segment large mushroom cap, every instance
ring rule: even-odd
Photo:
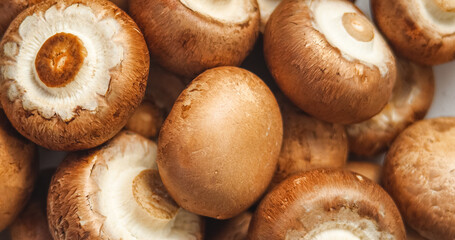
[[[434,65],[444,63],[455,59],[455,6],[454,1],[450,0],[371,0],[371,9],[378,26],[389,41],[398,54],[415,62],[426,65]]]
[[[384,187],[391,194],[407,223],[421,235],[429,239],[442,240],[455,239],[455,180],[454,176],[455,170],[455,118],[436,118],[415,123],[405,130],[393,143],[387,155],[384,167]]]
[[[356,124],[346,126],[346,130],[349,140],[350,150],[357,155],[371,156],[379,153],[389,147],[393,140],[408,126],[414,122],[423,119],[431,105],[433,99],[435,86],[433,71],[431,67],[426,67],[398,58],[397,61],[397,80],[390,101],[382,111],[369,120]]]
[[[323,121],[347,124],[363,121],[370,118],[382,110],[391,95],[396,76],[395,61],[392,53],[383,38],[373,25],[353,3],[343,0],[306,0],[300,1],[284,0],[274,11],[267,24],[264,36],[264,50],[267,63],[271,72],[279,86],[288,97],[300,108],[311,115]]]
[[[136,240],[148,239],[153,240],[202,239],[202,219],[196,215],[179,208],[165,190],[159,176],[156,164],[156,144],[140,135],[130,132],[122,132],[105,145],[86,153],[71,153],[60,166],[51,183],[48,198],[48,217],[51,233],[55,239],[113,239]]]
[[[130,13],[144,32],[152,58],[159,64],[168,70],[179,75],[192,78],[207,69],[219,66],[238,66],[252,49],[258,35],[259,27],[259,12],[256,0],[130,0]]]
[[[37,153],[35,145],[22,137],[14,130],[8,121],[4,113],[0,111],[0,198],[0,231],[4,230],[18,215],[25,205],[32,192],[38,169]]]
[[[139,104],[144,94],[149,64],[149,57],[145,42],[138,28],[131,18],[112,3],[104,0],[55,0],[40,3],[25,10],[11,24],[0,45],[0,78],[1,102],[6,113],[15,128],[23,135],[40,145],[53,150],[78,150],[94,147],[110,139],[125,125],[128,118]]]
[[[346,171],[336,170],[317,169],[298,174],[287,179],[279,185],[262,200],[252,219],[249,231],[249,240],[255,240],[310,239],[315,240],[350,239],[354,240],[365,239],[390,239],[405,240],[405,229],[398,210],[389,195],[378,185],[363,176]]]
[[[263,82],[257,76],[246,70],[234,67],[220,67],[205,71],[194,80],[180,95],[161,129],[158,144],[158,165],[164,184],[171,195],[180,206],[192,212],[202,215],[220,219],[230,218],[244,211],[254,203],[265,191],[274,173],[282,141],[282,121],[279,107],[273,94]]]

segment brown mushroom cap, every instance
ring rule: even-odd
[[[0,3],[0,40],[7,29],[12,20],[22,11],[26,9],[28,7],[34,4],[44,1],[45,0],[1,0]]]
[[[180,0],[130,0],[130,12],[132,16],[144,32],[152,58],[167,70],[179,75],[192,78],[207,69],[219,66],[238,66],[252,49],[258,35],[260,18],[256,0],[230,0],[220,1]],[[205,6],[220,9],[219,14],[215,14],[196,8],[190,6],[198,2],[200,7]],[[233,19],[217,18],[224,15],[223,10],[227,13],[237,13],[242,14]]]
[[[153,101],[148,100],[144,100],[141,104],[136,110],[128,121],[125,127],[126,129],[137,133],[147,138],[152,138],[157,137],[163,121],[163,114],[162,110],[157,107]]]
[[[348,171],[324,169],[316,169],[295,175],[287,179],[279,185],[262,200],[251,221],[249,235],[249,240],[262,239],[275,240],[284,239],[405,239],[405,229],[398,210],[389,195],[378,185],[360,175]]]
[[[235,67],[220,67],[205,71],[200,75],[182,92],[161,129],[158,144],[158,167],[164,184],[171,195],[179,205],[188,210],[197,214],[219,219],[224,219],[232,217],[244,211],[254,203],[266,189],[274,173],[282,141],[282,121],[279,107],[273,94],[263,82],[255,75],[248,71]]]
[[[285,179],[293,174],[320,167],[340,168],[344,166],[346,162],[348,153],[348,142],[345,131],[344,126],[339,124],[326,123],[309,116],[293,105],[286,98],[278,96],[278,101],[280,104],[283,121],[283,141],[280,154],[278,160],[277,170],[272,180],[271,187],[275,186]]]
[[[381,182],[382,176],[382,166],[378,164],[370,162],[358,161],[348,161],[348,162],[345,167],[347,169],[351,171],[362,175],[368,178],[378,184],[382,183]]]
[[[288,98],[304,111],[317,118],[325,121],[345,124],[363,121],[370,118],[382,110],[391,95],[396,76],[395,61],[392,53],[380,34],[358,8],[352,2],[341,0],[326,1],[318,0],[313,0],[298,1],[284,0],[275,10],[269,20],[264,35],[264,50],[267,63],[271,72],[279,86]]]
[[[412,63],[406,60],[397,59],[397,80],[390,101],[381,112],[369,120],[356,124],[346,126],[346,131],[348,135],[350,146],[350,150],[357,155],[370,156],[376,155],[389,147],[392,142],[404,129],[415,121],[423,119],[431,105],[433,99],[435,86],[433,71],[431,67],[426,67]]]
[[[186,211],[178,207],[166,191],[160,179],[156,165],[156,144],[149,140],[135,133],[122,131],[116,137],[104,145],[88,152],[71,153],[60,165],[50,185],[48,199],[48,217],[51,233],[54,239],[119,239],[130,240],[149,239],[153,240],[180,239],[192,239],[201,240],[203,236],[203,229],[202,218]]]
[[[455,214],[455,204],[455,180],[454,176],[455,170],[455,118],[437,118],[417,122],[402,132],[392,145],[387,155],[384,167],[384,187],[389,192],[396,202],[399,209],[407,223],[421,235],[429,239],[442,240],[455,238]]]
[[[131,18],[112,3],[101,0],[53,0],[34,5],[23,12],[12,22],[0,45],[0,76],[1,102],[9,119],[17,130],[23,135],[40,145],[53,150],[78,150],[94,147],[110,139],[123,127],[142,99],[148,74],[149,58],[145,42],[138,28]]]
[[[248,229],[252,218],[252,213],[248,212],[244,212],[235,217],[230,219],[223,222],[222,225],[214,235],[207,240],[247,240]]]
[[[453,10],[450,6],[443,7],[444,3],[449,3],[454,1],[446,0],[371,0],[371,7],[374,18],[378,26],[387,38],[394,49],[398,54],[408,59],[421,64],[428,65],[434,65],[444,63],[455,59],[455,26],[455,14]],[[438,6],[439,2],[443,5]]]
[[[29,198],[32,192],[38,169],[37,153],[35,145],[18,134],[12,127],[8,121],[4,113],[0,111],[0,198],[0,232],[4,230],[9,224],[13,222],[25,205]]]

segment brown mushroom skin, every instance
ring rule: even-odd
[[[239,66],[253,48],[254,44],[259,33],[259,24],[260,20],[257,1],[251,2],[254,6],[248,14],[249,18],[246,22],[239,24],[221,22],[191,10],[184,5],[178,0],[130,0],[130,14],[140,27],[143,32],[148,44],[149,50],[153,60],[169,71],[181,76],[193,78],[207,69],[219,66]]]
[[[380,153],[386,150],[392,143],[395,138],[408,126],[415,122],[424,118],[431,105],[433,100],[435,84],[433,71],[431,67],[427,67],[416,64],[403,59],[397,58],[397,72],[398,74],[391,100],[381,112],[369,120],[356,124],[346,126],[346,131],[348,135],[350,151],[358,155],[365,156],[372,156]]]
[[[412,125],[402,132],[392,145],[385,160],[383,176],[384,180],[384,187],[394,199],[406,223],[424,237],[433,240],[455,239],[455,217],[453,213],[455,209],[455,192],[453,188],[454,182],[453,174],[455,166],[455,117],[422,120]]]
[[[157,107],[153,101],[148,100],[144,100],[141,104],[135,111],[131,117],[128,121],[125,127],[126,129],[137,133],[147,138],[153,138],[157,137],[158,133],[163,121],[163,114],[162,110]]]
[[[7,29],[12,20],[22,11],[30,6],[43,1],[45,0],[2,0],[0,3],[0,40]]]
[[[345,168],[351,171],[362,175],[368,178],[378,184],[381,184],[382,180],[382,166],[378,164],[370,162],[358,161],[350,161],[346,164]]]
[[[91,148],[100,145],[113,137],[123,128],[134,111],[140,103],[145,93],[149,66],[149,56],[145,41],[138,27],[130,17],[111,2],[102,0],[53,0],[37,4],[23,11],[11,24],[0,44],[0,49],[8,42],[18,38],[17,34],[20,25],[26,17],[35,13],[45,11],[56,4],[60,7],[67,7],[75,3],[83,4],[106,16],[115,18],[121,26],[123,36],[121,40],[124,44],[124,61],[110,70],[111,78],[109,85],[109,89],[103,97],[106,101],[94,112],[76,108],[77,115],[70,122],[65,122],[59,117],[45,118],[36,110],[29,111],[24,109],[22,101],[18,99],[11,102],[6,93],[10,83],[0,76],[2,93],[1,102],[8,118],[17,131],[27,138],[40,145],[51,150],[62,151],[73,151]],[[0,59],[6,58],[4,52],[0,51]]]
[[[374,222],[378,231],[382,233],[383,238],[388,233],[396,239],[404,240],[406,236],[404,226],[398,210],[390,197],[380,186],[361,176],[347,171],[328,169],[316,169],[295,175],[285,180],[263,199],[255,213],[251,222],[248,236],[250,240],[262,239],[275,240],[288,239],[286,235],[296,232],[300,233],[298,239],[303,239],[308,232],[326,222],[337,221],[358,221],[363,218]]]
[[[10,224],[11,224],[25,206],[28,200],[31,195],[39,167],[37,159],[37,150],[35,145],[18,134],[12,127],[8,121],[2,110],[0,113],[0,170],[0,200],[0,231],[2,231]]]
[[[432,29],[420,26],[416,21],[414,14],[410,9],[416,9],[410,5],[411,1],[407,0],[371,0],[371,10],[376,23],[393,48],[396,53],[414,62],[426,65],[436,65],[451,61],[455,58],[455,34],[443,35]]]
[[[284,0],[275,10],[268,21],[264,35],[264,52],[268,67],[280,88],[291,101],[301,109],[311,115],[321,120],[334,123],[349,124],[367,120],[382,110],[389,99],[395,82],[396,72],[394,60],[387,63],[388,72],[383,78],[377,67],[372,68],[358,61],[350,61],[343,57],[341,52],[333,47],[326,39],[324,35],[313,27],[311,11],[304,1]],[[391,52],[389,57],[393,58]]]
[[[125,11],[128,11],[129,0],[109,0]]]
[[[200,75],[181,93],[160,132],[158,143],[158,156],[157,163],[163,182],[170,194],[181,207],[197,214],[219,219],[226,219],[234,216],[244,211],[254,203],[266,189],[274,173],[283,135],[281,114],[275,98],[266,85],[255,75],[248,71],[235,67],[219,67],[205,71]]]

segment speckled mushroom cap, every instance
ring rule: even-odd
[[[455,3],[451,0],[371,0],[371,7],[374,18],[378,26],[398,54],[415,62],[427,65],[434,65],[444,63],[455,59]]]
[[[354,4],[346,0],[306,0],[300,1],[284,0],[275,10],[271,16],[265,30],[264,39],[264,51],[267,64],[278,85],[289,99],[293,101],[298,107],[316,118],[329,122],[348,124],[367,120],[381,111],[389,99],[395,82],[396,74],[395,59],[386,42],[372,24]]]
[[[384,167],[384,187],[394,199],[406,222],[421,235],[431,240],[446,240],[455,238],[455,204],[455,177],[455,118],[437,118],[418,122],[412,125],[399,135],[392,145],[387,155]]]
[[[0,1],[0,40],[7,29],[12,20],[22,11],[26,9],[28,7],[34,4],[44,1],[45,0],[4,0]]]
[[[433,99],[435,86],[433,71],[431,67],[426,67],[401,59],[397,58],[397,80],[390,101],[381,112],[369,120],[356,124],[346,126],[346,131],[348,135],[350,151],[358,155],[371,156],[379,153],[387,149],[394,139],[408,126],[414,122],[423,119],[431,105]]]
[[[40,145],[53,150],[78,150],[94,147],[110,139],[125,125],[128,118],[140,103],[144,93],[148,73],[149,59],[147,48],[141,33],[131,18],[112,3],[104,0],[49,0],[33,6],[21,13],[11,24],[0,45],[0,78],[1,102],[9,119],[17,130],[23,135]]]
[[[222,1],[214,0],[130,0],[130,12],[132,16],[144,32],[152,58],[155,61],[169,71],[182,76],[193,78],[207,69],[219,66],[238,66],[252,49],[258,35],[260,18],[256,0],[226,0]]]
[[[23,208],[31,195],[38,170],[37,152],[34,144],[28,141],[17,133],[12,127],[4,114],[1,110],[0,115],[0,201],[0,231],[2,231],[16,218]]]
[[[123,131],[106,144],[86,153],[81,152],[70,154],[59,167],[50,185],[48,199],[48,217],[51,233],[54,239],[109,239],[140,240],[144,239],[157,240],[165,240],[190,239],[201,240],[203,231],[202,218],[179,208],[167,193],[160,179],[155,161],[157,148],[155,143],[135,133]]]
[[[404,226],[398,210],[390,196],[378,185],[363,176],[346,171],[339,170],[317,169],[295,175],[287,179],[279,185],[262,200],[252,219],[249,230],[249,240],[264,239],[273,240],[292,239],[315,240],[348,239],[356,240],[363,239],[389,239],[404,240],[406,236]]]

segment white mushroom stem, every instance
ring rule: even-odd
[[[369,42],[373,40],[374,36],[374,28],[370,21],[369,21],[363,16],[357,13],[351,13],[344,13],[342,19],[343,25],[346,30],[349,34],[350,35],[357,40],[363,42]]]
[[[263,32],[264,32],[266,24],[267,24],[268,20],[275,9],[281,1],[282,0],[258,0],[258,3],[260,11],[261,20],[260,31]]]
[[[190,9],[194,11],[222,22],[229,23],[240,23],[244,22],[248,20],[248,13],[252,7],[251,0],[180,0],[181,3]]]
[[[351,232],[343,229],[331,229],[322,232],[316,235],[313,239],[314,240],[331,240],[335,239],[340,240],[360,240],[360,238],[355,235]]]
[[[418,22],[433,30],[442,34],[453,34],[455,31],[455,1],[439,0],[413,0],[416,1],[415,6],[420,13],[422,20]]]

